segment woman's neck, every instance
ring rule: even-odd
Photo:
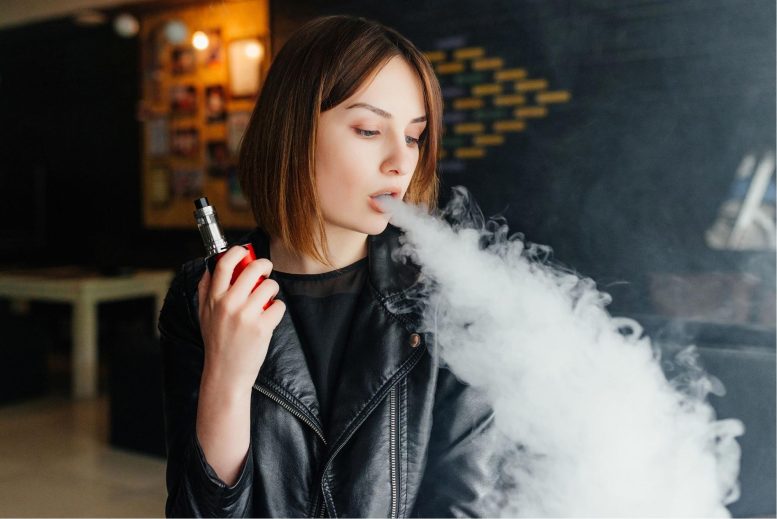
[[[334,267],[326,265],[309,256],[293,256],[275,236],[270,238],[270,259],[273,265],[273,269],[282,272],[296,274],[318,274],[327,272],[350,265],[367,256],[367,234],[356,232],[348,229],[326,226],[327,239],[329,248],[329,254]]]

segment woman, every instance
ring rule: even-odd
[[[437,363],[432,335],[418,333],[419,316],[411,313],[396,314],[418,274],[418,268],[392,259],[400,233],[373,197],[384,193],[433,208],[437,197],[436,157],[441,128],[441,94],[429,62],[410,42],[391,29],[360,18],[337,16],[316,19],[297,30],[275,58],[245,134],[240,153],[241,182],[259,226],[241,242],[252,243],[258,257],[230,287],[230,274],[245,252],[240,246],[229,249],[210,276],[201,258],[185,264],[172,284],[159,319],[165,366],[165,403],[168,451],[167,516],[426,516],[479,515],[489,482],[487,464],[494,415],[481,396]],[[268,278],[252,291],[260,276]]]

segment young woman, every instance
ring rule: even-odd
[[[240,155],[241,181],[258,226],[241,243],[252,243],[258,256],[230,287],[229,277],[246,250],[235,245],[221,258],[211,277],[202,258],[185,263],[172,284],[159,320],[165,364],[165,404],[168,449],[167,516],[370,517],[481,515],[482,500],[491,484],[487,463],[492,439],[493,412],[480,395],[438,364],[432,335],[419,332],[420,315],[397,312],[418,274],[418,267],[393,260],[400,233],[373,198],[383,193],[434,208],[437,195],[436,156],[440,139],[442,102],[439,87],[428,60],[404,37],[380,24],[355,17],[336,16],[316,19],[297,30],[275,58],[243,140]],[[267,278],[253,291],[261,275]]]

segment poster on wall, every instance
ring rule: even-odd
[[[215,178],[225,178],[227,169],[230,165],[230,159],[226,141],[212,141],[207,143],[206,151],[207,159],[207,171],[209,176]]]
[[[184,75],[194,73],[196,68],[195,53],[194,48],[188,47],[175,47],[171,49],[171,71],[173,75]]]
[[[147,187],[147,193],[149,201],[152,207],[159,209],[165,207],[169,204],[171,196],[171,182],[170,169],[164,165],[155,165],[149,168],[149,181]]]
[[[188,127],[186,128],[177,128],[173,131],[172,138],[172,152],[176,157],[185,158],[196,158],[199,153],[199,130],[194,127]]]
[[[203,66],[212,68],[220,66],[224,61],[224,54],[220,28],[215,28],[204,31],[208,40],[208,44],[207,48],[199,52],[200,64],[201,62]]]
[[[149,120],[147,123],[148,133],[148,155],[154,157],[159,157],[168,155],[170,151],[169,140],[169,126],[167,117],[158,117]]]
[[[174,85],[170,87],[170,109],[172,116],[176,117],[189,116],[195,115],[197,111],[197,101],[196,86],[189,84],[187,85]]]
[[[221,85],[213,85],[205,87],[205,103],[206,121],[209,123],[216,123],[225,121],[226,117],[226,95],[224,87]]]
[[[184,168],[172,170],[172,193],[175,198],[195,198],[202,195],[203,183],[203,170],[199,168]]]

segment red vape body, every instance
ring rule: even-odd
[[[247,253],[235,267],[230,282],[230,286],[235,282],[243,270],[253,261],[257,259],[253,248],[252,244],[245,244],[240,245],[247,250]],[[218,261],[227,251],[223,251],[210,257],[206,260],[208,265],[209,270],[213,273],[215,266]],[[252,293],[266,278],[261,276],[253,288]],[[269,307],[272,302],[272,299],[262,308],[265,310]]]
[[[207,198],[203,197],[194,201],[196,209],[194,215],[206,249],[209,254],[206,258],[206,265],[211,274],[213,273],[217,262],[228,251],[228,245],[219,226],[215,210],[208,203]],[[230,286],[235,282],[242,271],[253,261],[257,259],[252,244],[240,244],[248,252],[235,267],[230,282]],[[266,278],[261,275],[251,292],[257,288]],[[273,302],[272,298],[264,305],[263,310],[267,309]]]

